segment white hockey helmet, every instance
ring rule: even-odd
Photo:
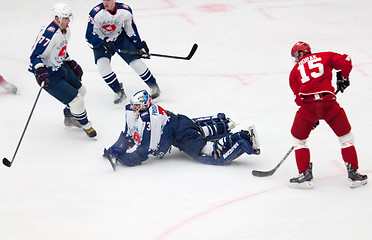
[[[58,3],[53,6],[52,11],[53,17],[55,17],[57,16],[60,22],[62,19],[63,18],[69,18],[71,22],[73,18],[73,15],[71,9],[67,4],[63,3]]]
[[[130,103],[130,107],[133,111],[137,112],[136,113],[137,118],[140,111],[145,111],[149,107],[151,102],[151,98],[149,94],[146,90],[141,90],[133,95],[131,98]]]

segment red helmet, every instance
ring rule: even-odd
[[[298,42],[293,46],[291,52],[291,54],[294,58],[297,54],[298,57],[298,52],[301,51],[305,54],[304,55],[311,53],[311,49],[309,44],[308,44],[304,42],[300,41]]]

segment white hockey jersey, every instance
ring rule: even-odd
[[[111,41],[116,41],[123,31],[132,40],[134,44],[139,44],[141,40],[137,31],[137,28],[134,22],[131,8],[127,5],[122,3],[116,3],[116,12],[112,13],[106,10],[102,3],[93,8],[89,14],[88,23],[86,34],[86,39],[91,46],[91,47],[96,48],[100,46],[106,37]]]
[[[166,111],[156,104],[152,103],[149,108],[145,111],[141,112],[137,118],[134,111],[130,109],[129,105],[126,106],[126,132],[134,141],[137,146],[137,150],[143,149],[145,151],[152,152],[157,151],[160,143],[161,138],[163,134],[163,129],[165,125],[169,123],[170,119]]]
[[[67,46],[70,36],[70,31],[68,27],[63,33],[56,23],[54,21],[47,26],[43,27],[40,31],[32,49],[32,53],[30,59],[30,64],[29,71],[34,73],[34,69],[37,64],[41,63],[51,71],[56,71],[60,68],[64,61],[68,56],[67,50]]]

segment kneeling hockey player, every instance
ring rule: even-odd
[[[147,160],[150,154],[155,156],[161,158],[167,153],[172,145],[199,161],[207,164],[218,165],[226,165],[244,153],[260,155],[260,150],[256,132],[254,126],[248,128],[232,134],[231,130],[236,124],[225,116],[225,114],[220,113],[215,117],[208,117],[191,119],[186,116],[179,114],[175,114],[164,109],[151,101],[151,97],[147,91],[143,90],[134,94],[126,108],[126,124],[125,131],[121,133],[119,139],[108,149],[104,149],[104,157],[107,157],[115,171],[117,161],[126,166],[133,166],[140,165],[143,161]]]

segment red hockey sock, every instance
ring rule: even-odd
[[[359,168],[358,164],[358,160],[356,150],[354,146],[349,146],[351,147],[343,148],[342,147],[341,151],[344,162],[347,162],[351,164],[351,168],[356,169],[357,169]]]
[[[297,150],[295,150],[296,161],[299,173],[302,173],[309,168],[310,160],[310,152],[308,148],[301,148]]]

